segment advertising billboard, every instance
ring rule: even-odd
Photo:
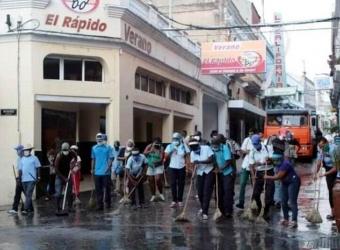
[[[202,74],[206,74],[247,73],[261,73],[265,72],[266,68],[266,42],[262,40],[255,40],[253,41],[246,41],[224,42],[217,42],[203,43],[201,49],[201,70]]]

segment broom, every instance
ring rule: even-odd
[[[16,173],[14,165],[12,165],[13,172],[14,176],[14,178],[16,185],[18,185],[17,182],[16,177],[17,179],[16,174]],[[21,210],[22,212],[24,209],[24,202],[20,193]]]
[[[56,214],[56,216],[68,216],[68,212],[65,209],[66,199],[68,191],[69,182],[70,180],[71,170],[69,170],[68,178],[67,180],[66,187],[65,187],[63,200],[62,209],[61,211],[57,211]]]
[[[185,204],[182,211],[175,219],[176,222],[187,222],[191,221],[185,216],[185,214],[189,200],[192,188],[192,186],[195,175],[197,165],[195,165],[194,170],[192,173],[192,175],[191,179],[188,193],[186,199]]]
[[[260,213],[256,219],[256,222],[262,224],[267,224],[267,223],[263,216],[264,216],[265,204],[266,189],[267,179],[264,178],[264,191],[262,195],[261,194],[262,198],[261,201],[262,205]],[[265,177],[267,174],[267,166],[266,164]]]
[[[252,194],[250,197],[250,201],[251,205],[245,210],[241,216],[241,219],[250,220],[248,221],[253,221],[255,220],[253,211],[258,209],[257,205],[255,200],[252,199]],[[255,181],[253,181],[252,183],[253,193],[254,191]],[[255,169],[255,177],[257,172]]]
[[[314,224],[318,224],[323,222],[322,218],[319,211],[320,196],[321,186],[321,179],[319,178],[315,181],[314,192],[314,206],[312,210],[306,215],[306,220]],[[319,181],[319,188],[317,191],[317,181]],[[316,194],[318,191],[318,195]]]
[[[163,172],[164,178],[164,187],[166,188],[170,188],[170,186],[167,180],[166,171],[165,167]]]
[[[219,208],[219,194],[218,190],[219,188],[218,177],[218,173],[216,173],[216,197],[217,203],[215,212],[213,216],[213,220],[216,221],[222,216],[222,213]]]
[[[129,201],[129,199],[130,197],[140,183],[142,181],[145,176],[146,175],[142,175],[140,178],[131,190],[126,196]],[[115,211],[112,212],[112,215],[119,215],[120,213],[120,209],[121,211],[122,206],[126,204],[126,202],[122,203],[120,202],[119,206],[118,207]]]
[[[94,198],[94,192],[95,188],[93,187],[91,191],[91,193],[90,198],[88,202],[87,207],[92,210],[93,209],[96,207],[96,202]],[[92,175],[92,183],[94,183],[94,180]]]

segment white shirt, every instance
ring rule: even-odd
[[[241,150],[245,152],[246,151],[251,151],[253,148],[252,141],[251,143],[251,139],[252,138],[249,137],[245,138],[241,146]],[[244,158],[242,164],[242,169],[250,170],[249,169],[249,152]]]
[[[170,156],[170,162],[169,167],[172,168],[177,169],[181,169],[185,167],[185,155],[190,152],[189,148],[183,143],[182,143],[178,146],[176,146],[172,143],[166,147],[165,152],[167,154]]]
[[[194,163],[196,161],[205,161],[209,159],[210,157],[214,155],[214,153],[210,147],[210,146],[205,145],[201,145],[200,148],[200,154],[196,154],[196,153],[192,151],[190,155],[191,164],[192,163]],[[211,163],[209,164],[198,164],[197,167],[197,175],[203,176],[203,173],[209,174],[208,173],[213,170],[213,164]]]
[[[270,153],[267,147],[263,145],[262,144],[262,149],[259,151],[254,148],[250,151],[249,156],[249,165],[259,164],[261,165],[255,166],[255,167],[257,171],[263,171],[272,169],[274,167],[271,165],[266,165],[266,160],[270,157]]]

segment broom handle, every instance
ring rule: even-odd
[[[69,172],[67,181],[64,193],[62,208],[63,211],[65,208],[66,198],[68,190],[69,180],[70,182],[71,169]]]
[[[127,198],[129,198],[135,190],[140,183],[141,181],[145,176],[146,175],[142,175],[138,181],[137,182],[135,186],[134,184],[134,186],[127,196]]]
[[[317,204],[316,209],[318,212],[319,207],[320,199],[321,183],[321,178],[317,178],[319,179],[319,184],[318,193]]]
[[[216,173],[216,195],[217,205],[217,209],[219,206],[219,191],[218,193],[219,186],[218,177],[218,173]]]
[[[184,206],[183,211],[182,213],[184,214],[187,208],[188,203],[190,196],[192,188],[193,181],[194,179],[197,166],[198,165],[195,165],[194,170],[192,173],[192,175],[191,179],[188,193],[186,199]]]

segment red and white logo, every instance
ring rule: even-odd
[[[69,9],[77,13],[85,13],[93,11],[98,7],[100,0],[62,0],[63,4]]]

